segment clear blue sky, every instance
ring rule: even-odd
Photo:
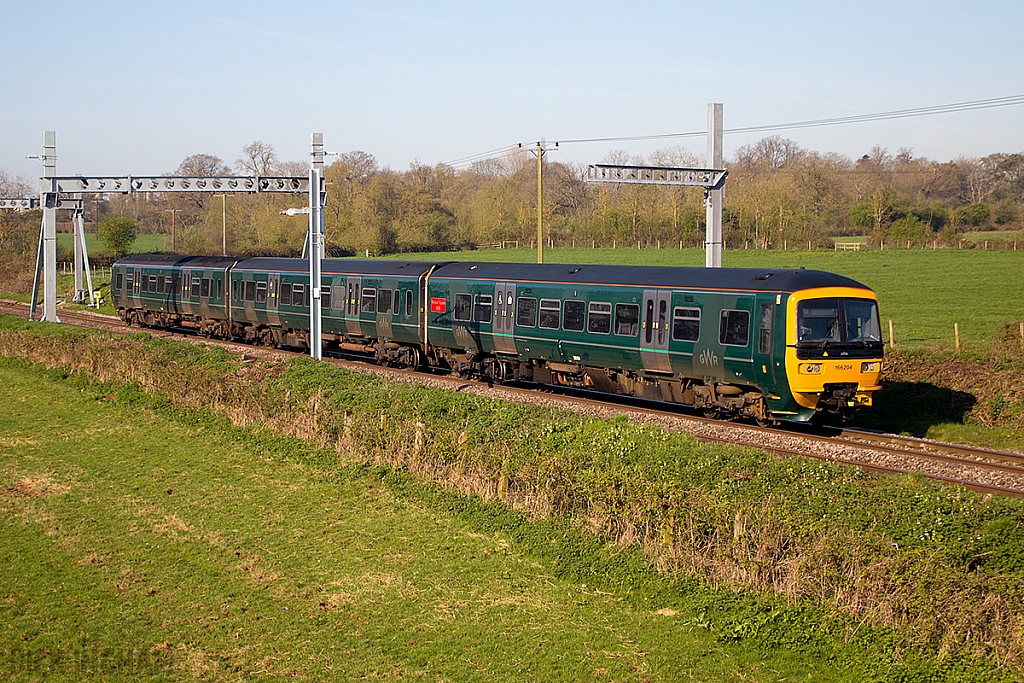
[[[43,129],[57,131],[59,174],[154,174],[172,170],[187,155],[207,152],[233,164],[243,145],[257,139],[273,144],[282,159],[307,160],[310,132],[323,132],[329,151],[365,150],[397,170],[417,160],[430,165],[518,142],[704,130],[708,102],[723,102],[726,129],[850,115],[1024,94],[1024,4],[1019,1],[695,2],[358,2],[177,1],[153,2],[10,0],[4,3],[0,58],[6,81],[0,100],[0,167],[33,178],[39,164],[23,157],[38,152]],[[940,160],[1024,150],[1024,105],[1000,109],[782,133],[806,148],[860,156],[877,144]],[[677,143],[704,154],[703,138],[674,142],[571,145],[558,152],[557,160],[597,162],[612,148],[639,155]],[[726,157],[762,134],[726,136]]]

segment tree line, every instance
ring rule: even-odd
[[[1024,218],[1024,153],[999,153],[980,158],[964,157],[942,162],[916,156],[907,148],[893,154],[878,145],[860,158],[803,149],[792,140],[773,135],[739,148],[726,165],[729,171],[723,207],[723,231],[727,244],[780,249],[785,243],[831,245],[833,236],[865,236],[870,243],[956,244],[964,232],[985,228],[1016,228]],[[381,166],[372,154],[356,150],[341,155],[325,169],[328,193],[325,223],[328,252],[380,254],[467,248],[511,239],[530,245],[536,237],[537,193],[536,160],[528,151],[517,150],[463,169],[415,162],[404,172]],[[698,246],[703,244],[705,214],[703,189],[660,186],[589,184],[584,181],[586,166],[547,160],[544,172],[544,217],[547,236],[557,244],[655,244]],[[281,210],[306,204],[303,195],[189,193],[110,195],[86,203],[90,225],[112,216],[131,219],[139,232],[170,233],[173,217],[177,252],[219,254],[224,224],[230,253],[290,255],[300,252],[306,232],[306,217],[281,215]],[[245,147],[232,166],[208,153],[188,156],[170,175],[308,175],[306,163],[280,161],[273,146],[257,141]],[[39,218],[0,211],[0,248],[34,253]],[[704,167],[704,158],[676,146],[641,158],[617,151],[605,157],[604,162],[662,166]],[[26,194],[31,184],[0,169],[0,196]]]

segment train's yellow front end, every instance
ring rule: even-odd
[[[879,389],[883,362],[883,348],[876,295],[873,290],[849,287],[824,287],[794,292],[789,298],[787,308],[787,330],[785,364],[789,386],[794,400],[804,411],[813,411],[812,415],[831,413],[848,418],[857,407],[872,405],[872,394]]]

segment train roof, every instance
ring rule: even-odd
[[[323,259],[321,270],[324,275],[343,274],[353,274],[365,276],[409,276],[418,277],[428,272],[431,267],[437,266],[438,262],[394,260],[388,259],[366,260]],[[236,270],[267,270],[279,272],[309,273],[309,259],[259,257],[244,259],[237,264]]]
[[[208,268],[226,268],[232,266],[238,259],[234,257],[212,256],[187,256],[175,254],[133,254],[118,260],[115,265],[138,267],[149,267],[170,266]]]
[[[483,262],[448,263],[435,271],[433,277],[457,279],[510,280],[520,282],[552,282],[583,285],[623,285],[643,287],[674,287],[690,289],[786,292],[823,287],[841,287],[868,288],[855,280],[829,272],[803,269],[711,268],[664,266],[645,266],[501,263]]]

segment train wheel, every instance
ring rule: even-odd
[[[709,419],[720,419],[722,414],[718,408],[703,408],[702,412],[704,416]]]

